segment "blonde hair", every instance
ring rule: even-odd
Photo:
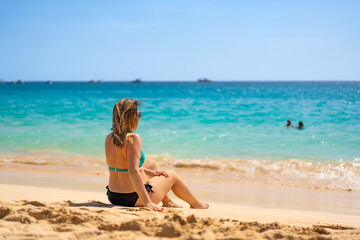
[[[124,98],[115,104],[113,110],[112,130],[113,132],[112,136],[113,142],[116,146],[122,147],[127,140],[132,144],[132,139],[127,134],[132,133],[136,130],[138,123],[136,120],[138,113],[138,108],[141,104],[139,100],[136,100]]]

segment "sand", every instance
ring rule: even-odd
[[[181,209],[167,208],[161,213],[150,211],[145,208],[129,208],[119,207],[109,204],[104,192],[94,191],[86,191],[48,187],[18,185],[12,184],[0,184],[0,239],[143,239],[165,239],[169,238],[178,239],[360,239],[360,215],[345,214],[319,211],[313,211],[279,208],[265,208],[247,205],[210,202],[210,210],[200,210],[190,209],[181,201],[174,199],[185,207]]]

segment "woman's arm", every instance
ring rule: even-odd
[[[133,143],[128,142],[130,143],[127,145],[127,152],[128,170],[131,182],[140,199],[144,202],[145,206],[152,208],[152,209],[158,211],[162,209],[160,208],[152,202],[148,194],[145,189],[140,173],[139,166],[139,160],[141,155],[140,150],[141,152],[141,139],[139,135],[135,134],[131,134],[132,141]]]

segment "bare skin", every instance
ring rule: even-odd
[[[163,171],[160,171],[158,166],[156,162],[153,160],[152,159],[148,160],[146,159],[144,164],[143,167],[149,170],[154,171],[155,171],[155,175],[165,175],[161,173]],[[162,199],[163,207],[181,208],[182,208],[182,206],[177,204],[166,194],[164,198]],[[148,175],[147,173],[147,175],[149,179],[153,177],[153,175]]]
[[[131,141],[127,141],[122,148],[115,146],[112,142],[110,133],[105,140],[105,151],[107,164],[112,167],[119,168],[127,168],[129,172],[118,172],[109,170],[110,177],[109,180],[109,189],[114,192],[123,193],[137,192],[139,198],[135,204],[135,206],[144,206],[156,211],[162,211],[162,208],[156,205],[161,201],[163,201],[164,206],[179,207],[166,195],[171,189],[175,195],[189,204],[191,208],[206,209],[210,207],[207,203],[203,203],[196,199],[184,182],[172,171],[149,170],[143,167],[139,168],[139,161],[141,154],[141,139],[139,135],[135,134],[130,134]],[[143,185],[147,182],[152,185],[154,193],[148,193]],[[153,176],[149,180],[147,173]]]
[[[205,209],[209,208],[209,204],[198,201],[189,189],[182,180],[178,177],[174,171],[167,171],[168,177],[166,178],[162,176],[152,177],[154,178],[149,179],[148,183],[152,185],[154,193],[150,192],[149,195],[153,203],[158,204],[166,195],[171,189],[176,196],[183,200],[189,204],[191,208],[201,209]],[[137,203],[140,206],[144,204],[141,199],[138,199]]]

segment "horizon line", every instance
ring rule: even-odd
[[[20,79],[16,80],[6,80],[0,79],[0,82],[5,83],[13,83],[18,81],[25,82],[74,82],[95,83],[101,83],[116,82],[133,83],[137,81],[137,83],[152,82],[199,82],[200,79],[196,80],[143,80],[139,79],[131,80],[105,80],[101,79],[95,80],[96,79],[86,80],[24,80]],[[215,80],[207,79],[208,81],[204,83],[206,83],[217,82],[215,83],[224,82],[351,82],[360,81],[360,79],[356,80],[324,80],[326,79],[318,80],[259,80],[261,79],[253,80]]]

